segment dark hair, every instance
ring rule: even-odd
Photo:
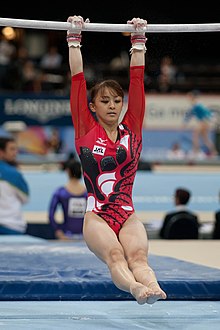
[[[91,89],[90,92],[90,99],[93,103],[96,97],[99,92],[100,92],[102,96],[104,93],[105,88],[106,88],[110,89],[113,95],[116,95],[122,97],[123,100],[124,96],[124,92],[121,86],[117,81],[109,79],[110,80],[105,80],[101,82],[96,83]]]
[[[73,159],[70,159],[70,160],[66,162],[65,166],[65,170],[68,170],[69,172],[70,178],[74,178],[74,177],[78,179],[80,179],[82,176],[82,171],[81,164],[80,162]]]
[[[1,150],[5,151],[6,147],[9,142],[15,142],[15,139],[13,137],[3,136],[4,137],[0,137],[0,150]]]
[[[187,204],[191,196],[190,192],[187,190],[183,188],[178,188],[177,190],[176,188],[175,197],[178,198],[180,204],[185,205]]]

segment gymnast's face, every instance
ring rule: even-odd
[[[95,98],[94,102],[90,103],[90,109],[96,113],[96,117],[101,125],[102,122],[108,125],[117,124],[119,119],[120,114],[122,110],[123,104],[123,99],[121,96],[117,95],[115,91],[111,89],[106,87],[102,92],[100,91]]]

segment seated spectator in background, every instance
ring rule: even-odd
[[[50,223],[53,228],[55,233],[55,238],[63,240],[69,240],[74,237],[74,234],[82,234],[84,216],[86,208],[87,198],[87,193],[86,189],[84,185],[81,181],[82,174],[81,163],[73,159],[69,159],[65,165],[64,168],[68,175],[68,181],[66,185],[58,188],[54,193],[51,199],[49,207],[49,219]],[[62,222],[60,223],[54,218],[59,206],[62,210]]]
[[[1,35],[0,46],[0,89],[5,88],[5,81],[7,78],[7,74],[8,68],[15,53],[16,53],[16,49],[15,45],[11,42],[5,39],[3,35]]]
[[[50,92],[54,93],[55,90],[58,90],[63,93],[63,89],[66,88],[67,81],[67,77],[65,75],[65,71],[66,71],[63,65],[63,55],[60,54],[57,47],[55,46],[50,46],[48,50],[42,57],[39,62],[39,68],[42,72],[41,79],[42,86],[42,90],[46,92]]]
[[[40,63],[40,67],[43,69],[49,70],[52,69],[59,69],[61,66],[63,60],[63,56],[59,53],[57,47],[55,46],[51,46],[48,51],[49,52],[45,53],[41,59]]]
[[[24,61],[21,71],[21,78],[20,76],[21,82],[21,90],[25,92],[41,92],[42,90],[41,84],[42,82],[42,75],[41,71],[37,68],[33,60],[29,59],[25,60],[27,61]]]
[[[61,152],[62,151],[63,143],[60,137],[59,130],[55,128],[53,128],[51,132],[51,136],[46,141],[46,145],[47,153],[52,154],[57,154]]]
[[[167,159],[172,160],[181,160],[185,159],[186,155],[185,151],[183,150],[178,142],[176,142],[172,144],[171,149],[170,148],[167,152]]]
[[[8,66],[7,72],[4,81],[4,88],[8,90],[22,91],[27,92],[41,92],[42,88],[41,86],[42,82],[42,75],[41,70],[37,68],[34,61],[32,60],[26,47],[22,46],[17,48],[16,53],[10,62]]]
[[[158,78],[158,83],[159,91],[162,92],[166,93],[171,91],[173,86],[174,85],[176,81],[177,69],[173,62],[173,59],[169,56],[165,56],[161,59],[160,68],[160,72]]]
[[[215,212],[215,220],[213,234],[213,239],[220,239],[220,210],[219,210]],[[220,192],[219,194],[219,202],[220,200]]]
[[[22,208],[23,204],[27,203],[29,196],[29,189],[28,184],[25,179],[21,172],[17,167],[16,158],[18,150],[17,144],[13,137],[0,137],[0,235],[6,235],[25,234],[26,230],[26,224],[22,214]]]
[[[165,232],[166,228],[173,217],[175,215],[181,214],[184,218],[184,215],[192,215],[192,216],[197,224],[199,229],[199,223],[197,215],[192,212],[193,211],[188,210],[186,205],[187,205],[190,199],[191,195],[190,191],[184,188],[179,188],[175,190],[174,198],[175,210],[174,210],[171,212],[167,213],[165,217],[159,234],[160,238],[166,238],[165,236]]]

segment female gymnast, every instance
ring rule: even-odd
[[[160,288],[154,272],[148,264],[148,240],[146,231],[143,224],[135,213],[132,198],[132,190],[142,146],[142,125],[145,109],[144,75],[145,55],[146,49],[145,45],[146,39],[143,29],[147,24],[145,20],[138,18],[134,18],[126,23],[134,25],[135,32],[131,34],[131,48],[129,98],[127,112],[120,123],[119,118],[122,111],[124,94],[120,85],[114,80],[106,80],[96,84],[91,91],[91,100],[88,106],[86,83],[83,71],[83,63],[81,51],[81,31],[86,21],[80,16],[70,16],[67,21],[77,28],[77,32],[72,30],[67,31],[67,40],[69,48],[69,61],[72,79],[70,100],[72,117],[75,133],[75,145],[82,164],[84,178],[88,193],[87,208],[84,221],[83,233],[85,241],[89,249],[108,266],[114,284],[120,289],[131,293],[139,304],[152,304],[160,299],[166,299],[166,293]]]
[[[196,91],[192,91],[188,93],[188,95],[191,105],[190,109],[186,112],[184,119],[184,127],[188,124],[191,119],[194,118],[196,119],[197,123],[193,131],[192,140],[193,148],[193,152],[195,155],[199,153],[200,149],[200,136],[203,141],[204,145],[207,147],[209,155],[211,156],[215,156],[217,155],[217,151],[214,145],[214,144],[209,137],[211,126],[212,117],[213,117],[211,110],[204,105],[200,102],[199,101],[199,93]]]

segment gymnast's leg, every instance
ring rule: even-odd
[[[151,304],[160,299],[166,299],[166,295],[164,291],[160,287],[158,283],[154,272],[148,264],[148,259],[147,261],[148,253],[148,240],[146,231],[142,222],[137,218],[136,214],[133,214],[126,222],[121,230],[119,234],[119,239],[123,247],[125,254],[125,256],[128,262],[129,268],[132,272],[137,282],[141,283],[147,288],[151,289],[151,295],[147,298],[146,302]]]
[[[217,155],[217,151],[215,147],[213,142],[211,140],[209,136],[210,128],[210,123],[206,121],[205,121],[201,123],[201,125],[200,134],[202,138],[205,145],[208,149],[212,156],[213,155]]]
[[[92,212],[87,212],[85,216],[83,232],[85,240],[89,249],[99,258],[105,263],[106,263],[110,271],[112,279],[115,285],[120,289],[124,291],[129,292],[132,294],[139,304],[145,303],[153,294],[152,290],[146,286],[142,284],[137,282],[134,276],[128,266],[127,262],[125,258],[124,251],[117,237],[117,236],[104,220]]]
[[[195,127],[193,131],[192,136],[193,151],[196,153],[198,153],[200,149],[200,142],[199,142],[201,131],[200,123],[198,123],[196,127]]]

